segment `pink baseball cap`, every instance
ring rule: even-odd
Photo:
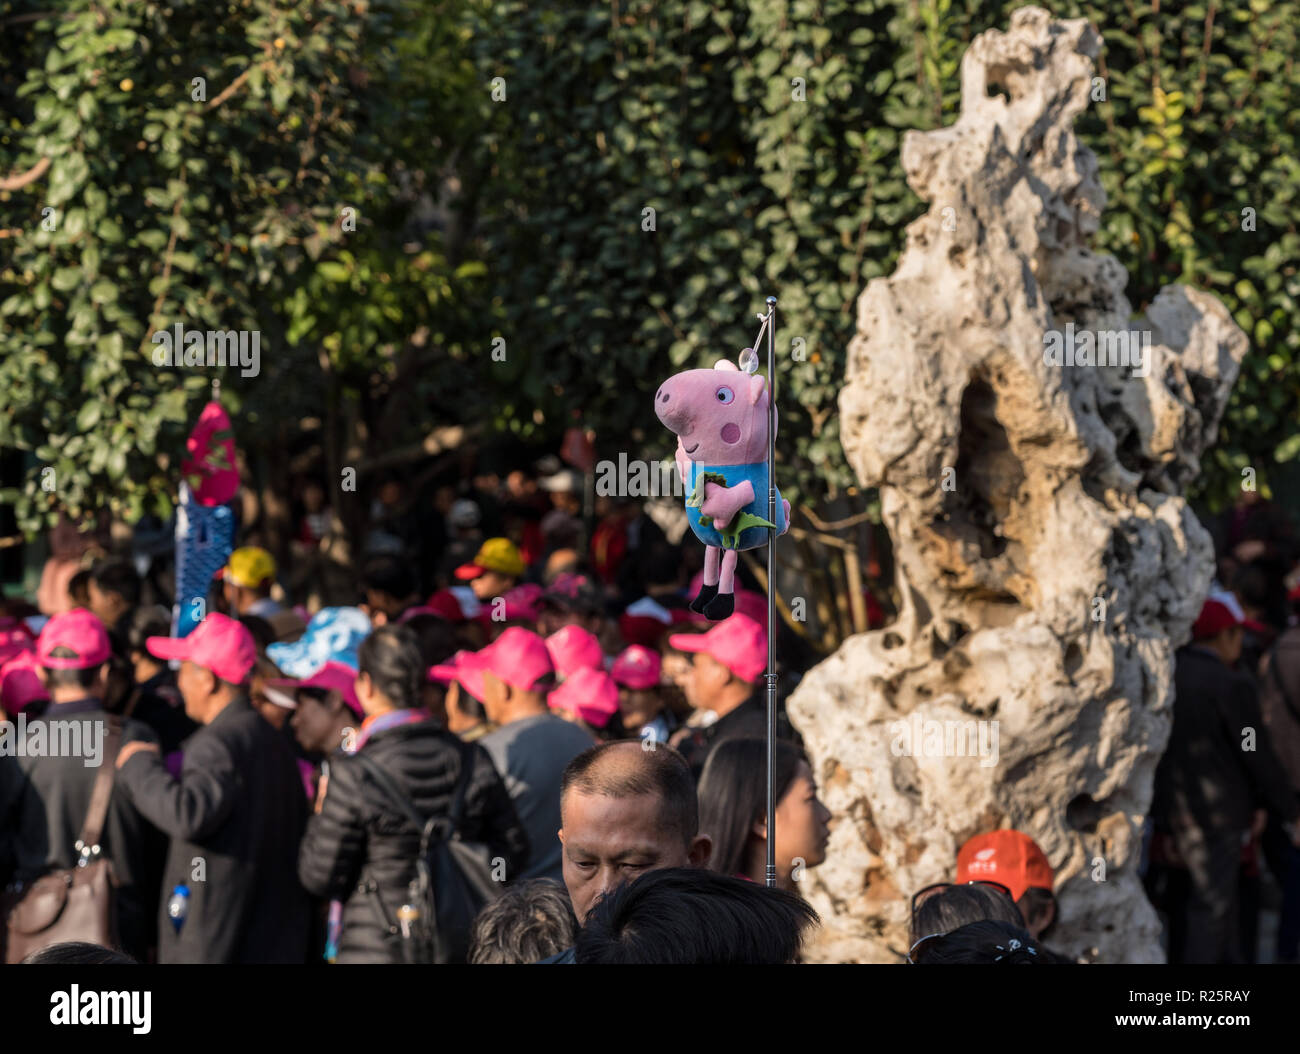
[[[49,696],[39,676],[37,659],[34,651],[26,650],[12,657],[0,666],[0,707],[8,715],[18,714],[34,702],[47,700]]]
[[[467,675],[472,682],[465,685],[473,695],[475,679],[482,691],[482,673],[490,672],[500,680],[524,691],[534,691],[539,679],[553,675],[554,666],[543,639],[532,631],[517,626],[507,628],[496,641],[477,652],[463,655],[457,664],[457,679]]]
[[[754,683],[767,667],[767,635],[762,626],[747,615],[736,613],[716,625],[705,634],[673,634],[668,640],[672,647],[685,652],[702,652],[708,654],[744,681]]]
[[[0,666],[20,653],[32,651],[36,638],[24,622],[16,618],[2,617],[0,621]]]
[[[269,686],[295,689],[310,688],[320,688],[339,692],[347,706],[359,716],[363,716],[363,709],[355,690],[356,670],[344,663],[331,660],[306,679],[285,678],[267,681]]]
[[[257,660],[256,648],[252,635],[240,622],[218,613],[208,615],[184,638],[150,637],[146,640],[147,651],[159,659],[188,660],[211,671],[223,680],[233,684],[242,684]]]
[[[577,625],[569,625],[552,634],[544,640],[556,672],[561,678],[567,678],[577,670],[583,668],[604,670],[604,655],[597,638],[587,630]]]
[[[509,590],[500,596],[503,606],[504,621],[514,621],[518,620],[535,621],[540,613],[538,603],[543,593],[542,587],[535,584],[524,584]],[[495,598],[484,603],[483,608],[476,617],[483,621],[493,621],[492,616],[495,606]]]
[[[428,671],[429,679],[448,685],[453,679],[468,693],[481,702],[483,697],[483,688],[481,670],[464,666],[463,659],[474,654],[466,650],[458,650],[448,662],[431,666]]]
[[[108,635],[101,621],[85,608],[77,608],[53,617],[46,623],[37,640],[37,660],[41,666],[54,669],[85,669],[97,666],[107,661],[111,653]],[[50,653],[60,647],[65,647],[75,652],[77,657],[55,658]]]
[[[613,715],[619,711],[617,686],[610,674],[603,671],[584,667],[576,670],[557,688],[548,695],[548,705],[555,709],[563,709],[575,714],[594,727],[605,727]]]
[[[623,650],[616,658],[610,671],[613,678],[618,685],[636,690],[654,687],[660,683],[661,660],[660,655],[649,648],[639,645],[631,645]]]

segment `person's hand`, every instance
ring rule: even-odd
[[[148,751],[159,754],[159,747],[157,743],[142,741],[133,741],[120,748],[116,761],[116,768],[120,769],[126,761],[136,753]]]

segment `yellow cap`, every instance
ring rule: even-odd
[[[246,588],[257,588],[275,576],[276,568],[274,559],[268,551],[259,547],[243,547],[233,551],[225,568],[223,577],[234,585]]]
[[[526,566],[518,549],[508,538],[498,537],[485,540],[471,563],[456,569],[456,577],[463,580],[474,579],[486,571],[491,571],[514,577],[522,576]]]

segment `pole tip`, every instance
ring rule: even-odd
[[[768,296],[766,299],[766,303],[770,306],[775,306],[777,303],[777,298],[774,296]]]

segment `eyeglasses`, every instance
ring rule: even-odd
[[[1009,888],[999,883],[986,880],[975,880],[963,884],[947,882],[936,883],[926,887],[914,894],[911,904],[912,913],[915,914],[919,906],[936,893],[963,885],[977,885],[989,887],[1005,895],[1014,905],[1014,898]],[[946,932],[928,934],[917,940],[909,949],[906,959],[908,964],[916,964],[915,954],[920,946],[930,940],[946,936]]]

